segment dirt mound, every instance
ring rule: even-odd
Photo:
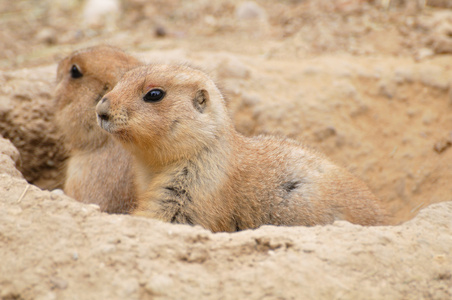
[[[2,259],[0,266],[0,298],[5,299],[97,299],[102,298],[155,299],[201,298],[206,299],[293,299],[298,298],[321,299],[344,298],[388,299],[417,298],[449,299],[452,295],[452,260],[449,254],[452,244],[452,202],[438,204],[425,209],[413,220],[397,227],[363,227],[341,221],[329,226],[305,227],[282,227],[266,226],[233,234],[225,233],[214,234],[199,227],[170,224],[148,219],[123,215],[111,215],[100,213],[97,206],[84,205],[56,192],[43,191],[28,184],[17,172],[1,173],[0,190],[3,199],[0,203],[0,255]],[[9,163],[10,169],[17,154],[11,144],[2,139],[0,160]]]

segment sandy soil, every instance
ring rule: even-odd
[[[1,299],[198,298],[294,299],[299,298],[332,299],[408,299],[412,298],[447,299],[452,298],[452,259],[449,253],[452,246],[452,202],[436,204],[419,211],[431,204],[452,200],[452,96],[450,80],[452,76],[452,12],[447,1],[427,1],[428,6],[418,6],[415,1],[261,1],[251,4],[236,0],[220,1],[134,1],[124,3],[101,18],[83,12],[87,1],[53,1],[0,3],[0,134],[13,144],[2,139],[0,145],[0,258],[0,295]],[[66,156],[53,123],[53,93],[56,63],[73,50],[100,43],[119,46],[147,62],[186,61],[201,66],[211,74],[222,87],[237,129],[245,135],[272,134],[292,137],[318,149],[365,181],[403,225],[392,227],[363,228],[340,221],[331,226],[308,228],[280,228],[268,226],[256,230],[230,234],[212,234],[198,227],[177,226],[139,218],[101,214],[96,207],[79,203],[53,190],[62,185],[62,167]]]

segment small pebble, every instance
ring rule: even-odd
[[[62,289],[66,289],[68,286],[68,285],[67,281],[61,278],[57,277],[52,277],[50,280],[54,288]]]
[[[238,6],[236,10],[236,15],[237,19],[242,20],[254,20],[265,19],[266,15],[265,10],[261,7],[255,2],[249,1],[247,1]]]
[[[450,140],[443,140],[436,142],[434,145],[434,149],[437,153],[441,153],[452,146],[452,141]]]
[[[167,34],[165,27],[161,26],[157,26],[155,29],[155,36],[158,37],[165,37]]]
[[[57,41],[57,34],[55,30],[51,28],[45,28],[43,29],[37,33],[36,38],[39,41],[46,44],[51,45],[55,44]]]

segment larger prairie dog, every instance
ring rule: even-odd
[[[285,225],[308,225],[327,224],[339,219],[363,225],[384,225],[386,216],[377,199],[363,183],[345,170],[335,165],[322,155],[292,140],[262,136],[251,138],[244,137],[236,131],[227,113],[222,95],[211,79],[201,71],[186,66],[170,65],[151,65],[138,67],[126,73],[114,89],[99,102],[96,109],[99,125],[124,145],[133,154],[138,194],[138,204],[133,214],[175,223],[198,224],[213,231],[234,231],[259,227],[264,224]]]
[[[64,189],[66,194],[84,203],[94,203],[99,205],[101,210],[110,213],[127,213],[133,208],[135,201],[135,196],[130,154],[107,134],[96,125],[95,105],[107,92],[111,90],[123,74],[128,70],[140,64],[138,60],[118,49],[108,46],[97,46],[74,52],[59,63],[57,73],[57,85],[55,96],[57,105],[56,120],[58,127],[63,134],[65,145],[69,152]]]

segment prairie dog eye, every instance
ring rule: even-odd
[[[79,69],[77,65],[72,65],[71,69],[70,70],[71,77],[75,79],[82,77],[83,75]]]
[[[163,99],[165,95],[165,93],[163,90],[159,89],[152,89],[143,96],[143,100],[146,102],[157,102]]]

